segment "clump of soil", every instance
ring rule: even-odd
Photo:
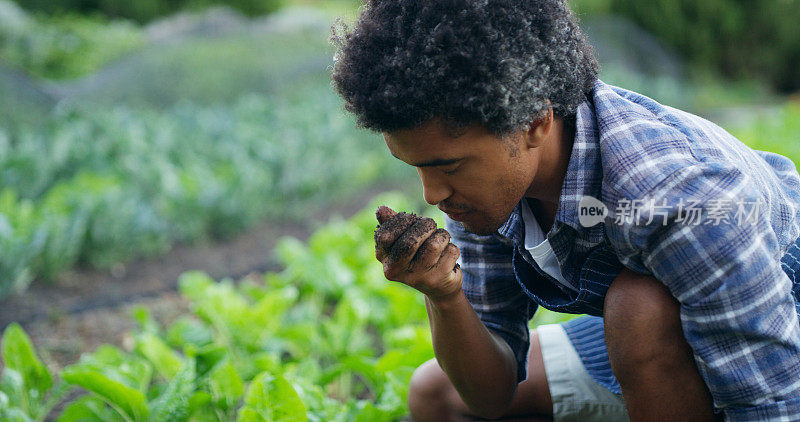
[[[385,205],[381,205],[376,212],[376,217],[380,226],[384,223],[389,219],[397,213]]]
[[[412,239],[421,237],[426,233],[431,233],[418,249],[415,258],[422,255],[432,242],[442,241],[446,242],[449,238],[449,234],[444,228],[437,228],[435,221],[430,218],[417,216],[416,214],[403,212],[398,213],[384,205],[377,208],[376,217],[379,223],[375,233],[376,252],[381,244],[386,245],[389,241],[394,240],[384,251],[388,254],[388,258],[392,261],[397,261],[408,254],[414,245],[410,242],[397,242],[400,236],[406,234]],[[453,269],[454,273],[461,266],[457,263]]]

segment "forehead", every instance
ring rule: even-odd
[[[384,138],[388,147],[394,156],[408,163],[417,163],[440,159],[461,158],[478,152],[488,147],[496,147],[499,138],[495,136],[483,127],[477,125],[469,126],[459,133],[455,135],[447,129],[445,125],[437,121],[429,121],[420,127],[384,133]]]

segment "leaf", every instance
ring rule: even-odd
[[[416,368],[426,361],[434,357],[432,350],[432,346],[429,344],[417,344],[405,350],[394,349],[386,352],[377,362],[374,369],[379,373],[384,374],[402,367],[407,367]]]
[[[193,344],[199,347],[207,345],[213,342],[213,332],[200,322],[193,318],[186,316],[181,316],[170,327],[167,332],[166,339],[168,343],[174,347],[180,348],[186,344]]]
[[[149,362],[142,358],[135,355],[128,354],[114,346],[105,344],[98,347],[94,353],[83,355],[79,363],[70,366],[74,369],[77,369],[97,372],[112,380],[116,381],[128,387],[135,389],[144,394],[146,392],[151,380],[153,369]]]
[[[139,325],[141,331],[156,334],[160,333],[161,329],[159,324],[152,316],[148,309],[142,305],[138,305],[133,308],[131,312],[131,315],[133,318]]]
[[[386,374],[387,381],[382,387],[380,391],[380,395],[376,407],[393,415],[393,419],[398,418],[408,411],[407,401],[409,382],[413,373],[415,368],[406,367]]]
[[[378,408],[372,403],[368,402],[364,402],[364,406],[360,410],[354,422],[389,422],[395,419],[392,413]]]
[[[242,381],[235,368],[228,358],[226,360],[216,365],[208,375],[208,379],[209,389],[213,397],[216,404],[224,409],[231,409],[236,407],[244,392],[244,386]]]
[[[183,360],[179,354],[174,351],[168,346],[155,334],[151,332],[145,332],[136,336],[136,341],[135,350],[153,364],[153,366],[160,375],[167,379],[171,379],[180,370],[183,365]]]
[[[151,403],[152,414],[151,421],[156,422],[175,422],[184,421],[189,417],[190,401],[195,390],[195,363],[193,359],[189,359],[184,363],[182,368],[177,372],[161,395]]]
[[[139,391],[111,379],[99,372],[77,367],[67,367],[62,374],[62,378],[67,382],[81,387],[99,396],[122,415],[126,420],[135,421],[146,421],[149,414],[144,395]]]
[[[287,286],[282,288],[273,290],[266,293],[251,307],[250,318],[262,326],[268,331],[273,331],[280,326],[282,320],[281,316],[294,304],[298,296],[298,289],[294,286]]]
[[[48,416],[55,406],[62,402],[62,398],[75,388],[63,380],[59,380],[51,389],[40,408],[39,419]]]
[[[200,390],[196,390],[189,399],[189,414],[192,420],[198,419],[199,413],[208,413],[208,411],[212,402],[212,397],[208,392]]]
[[[87,395],[71,403],[66,407],[57,420],[57,422],[110,422],[121,421],[122,419],[119,415],[110,410],[102,400],[95,396]]]
[[[38,397],[43,397],[52,385],[52,379],[50,374],[46,367],[36,355],[31,340],[18,323],[11,323],[4,332],[2,340],[2,351],[3,359],[6,368],[14,369],[21,375],[27,391],[33,389],[38,392]]]
[[[1,414],[3,422],[34,422],[34,420],[28,416],[26,412],[21,409],[17,407],[13,407],[6,410]]]
[[[213,344],[209,344],[209,345],[199,348],[194,351],[197,364],[197,371],[199,376],[202,376],[208,373],[214,366],[228,355],[230,351],[221,345]]]
[[[198,300],[203,296],[205,289],[216,283],[207,274],[201,271],[190,271],[182,274],[179,278],[179,290],[182,295],[193,301]]]
[[[16,370],[9,368],[5,368],[0,376],[0,392],[4,393],[10,403],[22,403],[27,400],[25,385],[21,374]]]
[[[279,375],[275,375],[265,372],[256,377],[251,383],[246,394],[243,408],[237,421],[241,422],[260,421],[307,421],[306,409],[298,394],[287,380]]]
[[[344,356],[339,362],[343,365],[342,369],[346,369],[350,372],[355,372],[363,376],[368,383],[373,388],[383,381],[383,373],[376,371],[375,365],[376,359],[370,356],[360,355]],[[330,382],[333,378],[327,379],[325,380]]]
[[[272,422],[266,416],[258,412],[253,408],[248,406],[244,406],[240,411],[237,418],[237,422]]]

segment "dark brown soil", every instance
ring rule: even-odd
[[[379,225],[384,223],[390,218],[396,214],[396,212],[390,208],[384,205],[382,205],[377,209],[376,213],[376,217],[378,221]]]
[[[165,291],[174,291],[177,286],[177,280],[182,272],[193,269],[205,271],[214,278],[231,277],[238,278],[250,272],[274,270],[278,267],[269,256],[277,240],[284,236],[307,237],[309,229],[300,223],[289,221],[271,221],[228,241],[198,245],[178,245],[165,255],[151,259],[143,259],[117,266],[110,271],[86,269],[75,269],[62,274],[56,283],[33,283],[27,291],[22,294],[4,299],[0,305],[0,327],[14,321],[25,324],[44,319],[57,319],[62,316],[115,306],[159,296]]]
[[[386,253],[392,261],[396,261],[403,256],[402,251],[397,250],[401,246],[398,241],[400,237],[404,234],[417,218],[415,214],[411,214],[404,212],[400,212],[393,216],[378,227],[375,232],[375,240],[376,248],[382,248],[385,255]]]
[[[130,333],[136,328],[136,324],[130,315],[135,306],[146,306],[157,320],[165,325],[171,324],[178,316],[188,311],[188,303],[175,291],[167,290],[156,296],[136,300],[131,302],[110,307],[97,308],[74,314],[65,314],[46,319],[37,320],[27,323],[24,327],[35,343],[37,351],[52,372],[58,371],[68,364],[77,362],[82,353],[91,351],[101,344],[110,343],[130,351],[133,347],[133,338]]]
[[[376,211],[376,217],[379,223],[375,233],[375,246],[379,257],[386,256],[390,262],[397,262],[408,256],[419,238],[427,236],[426,240],[418,247],[410,263],[412,263],[424,255],[426,251],[437,243],[448,244],[450,236],[448,231],[438,227],[432,218],[420,217],[415,214],[403,212],[398,213],[386,206],[380,206]],[[452,272],[457,272],[461,265],[456,263]],[[442,256],[447,252],[446,248],[442,252]]]
[[[72,270],[64,274],[54,283],[35,283],[23,294],[6,298],[0,301],[0,330],[12,322],[19,322],[29,334],[46,363],[55,370],[76,361],[82,352],[94,350],[100,344],[109,343],[126,348],[130,347],[131,339],[128,333],[136,325],[129,314],[134,306],[143,305],[149,308],[156,319],[166,325],[188,310],[188,305],[176,292],[178,276],[187,270],[203,270],[216,279],[229,277],[237,280],[249,275],[280,269],[272,257],[272,251],[278,239],[289,235],[305,240],[312,230],[336,215],[349,217],[366,205],[375,194],[400,186],[383,185],[371,188],[354,198],[347,198],[319,213],[307,224],[284,220],[269,221],[231,240],[201,245],[178,245],[162,257],[135,261],[108,271],[85,269]]]

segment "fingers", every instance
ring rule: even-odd
[[[460,251],[456,245],[450,242],[445,248],[440,257],[436,266],[436,268],[453,272],[457,270],[461,266],[458,266],[457,261],[460,255]]]
[[[433,232],[437,230],[436,223],[430,218],[424,218],[416,217],[411,225],[394,243],[389,251],[389,263],[403,268],[404,269],[408,268],[410,262],[417,252],[420,246]]]
[[[379,261],[383,261],[388,255],[394,243],[411,225],[414,221],[415,215],[401,212],[395,215],[376,229],[375,233],[376,253],[376,257]]]
[[[460,252],[457,246],[451,243],[448,243],[439,258],[437,264],[429,271],[440,281],[441,291],[452,292],[460,288],[461,280],[461,269],[457,262]],[[433,293],[430,297],[435,298],[438,293]]]
[[[392,217],[397,214],[394,210],[386,206],[380,206],[376,212],[376,217],[379,223],[379,224],[383,224],[387,221]]]
[[[386,206],[380,206],[376,212],[376,218],[380,223],[375,232],[376,258],[383,263],[385,277],[390,280],[402,282],[432,297],[443,297],[460,290],[462,273],[457,263],[460,253],[458,247],[450,242],[450,235],[444,228],[438,228],[433,220],[402,212],[397,213]]]
[[[417,289],[424,292],[427,296],[433,300],[437,300],[450,297],[460,291],[463,278],[463,274],[459,264],[457,262],[460,252],[456,245],[448,242],[434,267],[427,272],[432,279],[438,280],[436,284],[437,289]]]
[[[427,271],[433,268],[437,263],[450,239],[450,235],[445,229],[439,228],[434,231],[422,244],[417,251],[410,263],[409,267],[411,272],[422,271]]]

